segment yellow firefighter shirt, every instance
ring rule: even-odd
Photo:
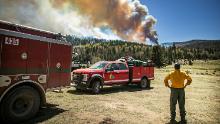
[[[165,86],[169,86],[168,82],[170,79],[171,83],[171,87],[174,88],[184,88],[184,82],[187,78],[187,82],[186,85],[190,85],[192,81],[192,79],[189,75],[185,73],[180,71],[181,70],[176,70],[170,73],[170,74],[166,76],[164,80]]]

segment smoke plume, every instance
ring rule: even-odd
[[[110,39],[121,39],[131,41],[136,41],[145,43],[146,41],[150,40],[157,43],[157,34],[153,27],[157,21],[153,16],[149,15],[148,10],[146,6],[141,4],[139,0],[0,0],[0,19],[3,20],[24,25],[26,25],[38,28],[55,32],[60,32],[64,34],[76,35],[81,36],[90,36],[99,38]]]

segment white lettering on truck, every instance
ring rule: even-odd
[[[19,39],[17,38],[5,37],[5,44],[9,45],[13,45],[18,46],[19,44]]]

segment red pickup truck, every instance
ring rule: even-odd
[[[101,88],[105,85],[115,85],[128,84],[132,83],[133,84],[137,84],[142,88],[149,88],[150,86],[150,80],[154,80],[154,67],[152,63],[151,62],[145,63],[147,62],[137,61],[129,62],[125,60],[123,61],[101,61],[96,63],[89,68],[83,69],[78,69],[73,71],[73,81],[75,84],[76,90],[83,90],[87,89],[92,90],[92,92],[96,94],[99,93]]]

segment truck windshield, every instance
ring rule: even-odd
[[[96,63],[89,68],[91,69],[103,69],[107,64],[107,62],[98,62]]]

